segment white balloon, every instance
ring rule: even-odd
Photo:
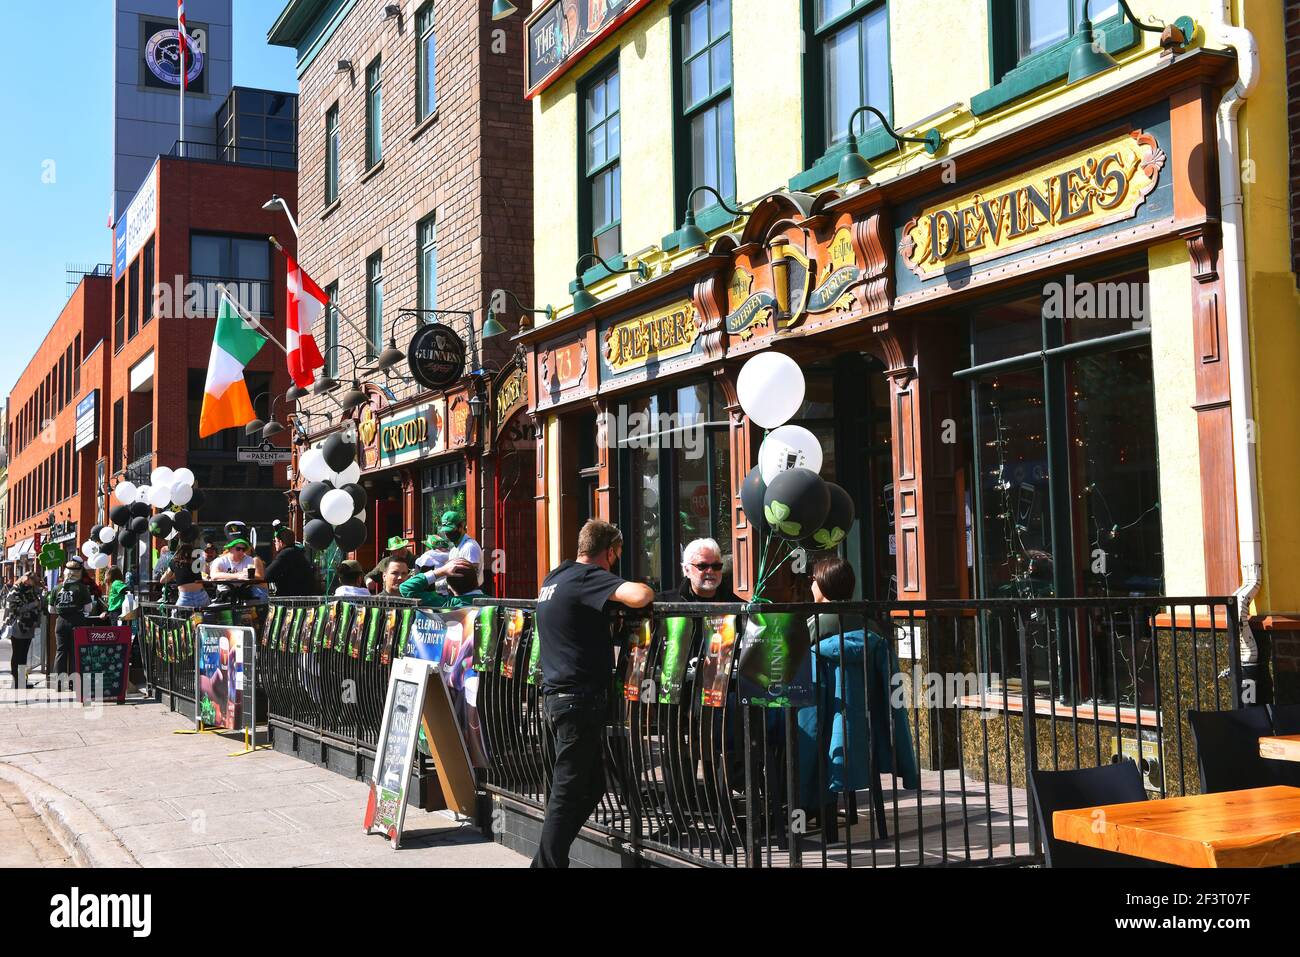
[[[318,449],[312,448],[303,453],[299,461],[299,470],[303,478],[309,482],[318,482],[326,480],[331,476],[332,472],[324,459],[322,452]]]
[[[170,494],[172,502],[179,506],[185,506],[190,502],[193,496],[193,489],[191,485],[176,482],[171,488]]]
[[[356,512],[353,518],[358,520],[365,521],[366,519],[366,511],[363,509]]]
[[[338,487],[349,484],[353,484],[359,481],[361,476],[361,466],[355,461],[344,470],[336,475],[334,479],[334,484]]]
[[[116,530],[111,527],[107,526],[102,528],[99,534],[99,539],[101,543],[106,544],[110,543],[116,538],[117,534]]]
[[[81,552],[89,560],[100,553],[100,548],[98,543],[89,540],[82,544]]]
[[[171,502],[171,491],[170,487],[164,486],[152,486],[149,501],[152,506],[159,509],[165,509]]]
[[[117,501],[122,504],[130,505],[136,501],[137,487],[135,484],[129,481],[122,481],[115,487],[114,494]]]
[[[187,466],[175,471],[173,478],[173,484],[182,484],[192,486],[196,484],[196,478],[194,473]]]
[[[769,485],[781,472],[795,468],[806,468],[819,473],[823,462],[823,454],[820,442],[814,434],[801,426],[787,425],[773,430],[764,440],[759,450],[758,463],[764,482]]]
[[[102,553],[99,553],[88,560],[88,566],[93,570],[101,570],[108,567],[110,560],[109,556]]]
[[[178,535],[178,529],[173,528],[165,538],[165,539],[169,541],[174,538]]]
[[[162,466],[153,471],[150,478],[150,484],[155,488],[160,486],[169,488],[175,481],[173,470],[168,467]]]
[[[137,487],[135,501],[139,503],[149,504],[152,493],[152,488],[148,485],[142,485]]]
[[[333,489],[324,495],[320,504],[320,513],[323,518],[332,525],[337,527],[347,523],[352,518],[354,511],[352,497],[346,492],[340,489]]]
[[[768,429],[774,429],[786,423],[800,408],[804,400],[806,383],[802,370],[793,359],[782,353],[770,350],[758,354],[749,359],[741,369],[737,381],[737,395],[742,409],[756,425]]]

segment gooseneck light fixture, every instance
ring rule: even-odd
[[[311,393],[318,396],[337,391],[342,386],[339,381],[325,373],[323,368],[321,373],[311,388]],[[329,354],[337,350],[342,350],[347,352],[352,360],[353,366],[353,390],[360,391],[359,382],[356,377],[356,371],[358,364],[355,354],[351,348],[340,343],[335,343],[326,349],[322,357],[327,359]]]
[[[575,265],[576,287],[573,298],[573,315],[589,310],[598,304],[599,300],[585,288],[583,277],[584,265],[590,260],[596,260],[610,275],[617,274],[637,273],[642,280],[649,279],[649,271],[644,263],[639,263],[634,267],[615,269],[596,253],[590,252],[580,257]]]
[[[275,435],[279,434],[285,430],[285,426],[274,419],[274,410],[277,402],[281,401],[283,396],[277,396],[272,400],[268,415],[268,419],[261,431],[263,441],[268,441]]]
[[[507,0],[493,0],[491,12],[491,17],[493,21],[498,21],[509,17],[515,13],[517,9],[515,5]]]
[[[898,133],[881,111],[870,105],[862,105],[851,114],[848,124],[847,153],[841,161],[839,168],[837,183],[842,187],[854,182],[866,179],[874,170],[867,160],[859,151],[857,137],[854,132],[854,124],[858,117],[864,113],[872,113],[878,118],[883,128],[900,146],[905,143],[914,143],[923,145],[927,153],[933,156],[938,152],[944,141],[940,130],[932,128],[920,137],[903,136]]]
[[[693,202],[697,193],[704,191],[714,195],[723,209],[734,216],[748,216],[742,209],[731,207],[716,189],[707,185],[701,185],[693,188],[687,195],[685,219],[678,233],[681,248],[688,249],[707,245],[707,236],[697,224]]]
[[[527,307],[511,290],[499,289],[494,292],[494,298],[497,293],[503,294],[511,299],[522,312],[537,315],[545,315],[548,322],[554,319],[555,311],[553,307],[548,304],[543,308]],[[505,334],[508,330],[497,318],[493,309],[489,308],[482,332],[482,337],[486,339],[495,337]],[[521,319],[519,331],[524,331],[526,327]]]
[[[1071,84],[1077,83],[1117,67],[1118,63],[1097,40],[1090,14],[1090,0],[1084,0],[1079,32],[1080,42],[1071,55],[1067,82]],[[1118,0],[1124,15],[1141,31],[1161,34],[1161,47],[1168,51],[1175,52],[1184,47],[1195,31],[1195,21],[1188,17],[1179,18],[1173,25],[1151,25],[1140,22],[1133,13],[1126,0]]]
[[[262,431],[266,424],[265,421],[256,416],[256,405],[258,400],[269,394],[267,391],[259,394],[253,399],[252,404],[254,409],[255,417],[245,425],[245,435],[250,436]]]

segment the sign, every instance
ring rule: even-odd
[[[409,369],[417,382],[429,389],[443,390],[457,383],[464,373],[465,361],[465,343],[453,329],[439,322],[420,326],[411,339],[407,352]]]
[[[584,51],[600,42],[603,35],[608,33],[646,4],[649,0],[555,0],[530,16],[527,23],[527,97],[531,98],[556,79],[569,62],[575,62]]]
[[[740,266],[734,271],[728,286],[728,303],[730,311],[724,321],[726,332],[747,341],[760,328],[777,327],[777,321],[783,312],[787,316],[780,324],[780,328],[790,328],[800,323],[807,309],[813,266],[808,257],[788,243],[783,243],[769,265],[773,290],[762,289],[752,294],[748,292],[753,282],[753,275]]]
[[[132,640],[131,627],[86,627],[73,629],[74,654],[73,669],[78,678],[78,700],[114,701],[123,705],[126,699]]]
[[[96,427],[98,390],[93,390],[77,404],[76,410],[74,451],[79,451],[94,443],[97,437]]]
[[[584,334],[576,338],[569,338],[546,344],[538,351],[537,365],[539,386],[538,393],[538,406],[552,404],[569,395],[579,393],[587,386],[588,360],[587,340]]]
[[[239,447],[237,453],[237,461],[241,463],[251,463],[266,466],[290,462],[292,458],[292,449],[279,447],[269,442],[264,442],[257,446],[245,447]]]
[[[460,448],[468,445],[470,437],[470,426],[471,412],[467,395],[459,394],[448,400],[448,410],[449,448]]]
[[[178,91],[181,80],[181,37],[175,21],[143,20],[143,78],[145,87]],[[201,94],[206,93],[205,73],[207,25],[187,22],[186,26],[189,35],[186,86],[187,92]]]
[[[385,468],[391,467],[445,450],[445,417],[442,410],[443,402],[424,403],[405,413],[389,419],[382,419],[379,428],[379,465]]]
[[[400,658],[393,664],[370,784],[368,801],[363,823],[367,833],[381,832],[388,837],[394,849],[400,846],[412,768],[432,666],[430,662],[414,658]]]
[[[652,359],[661,361],[690,353],[695,344],[702,328],[702,323],[690,301],[681,301],[649,314],[611,325],[603,334],[603,354],[606,363],[616,374],[643,366]]]
[[[246,628],[200,624],[196,630],[196,725],[200,728],[221,728],[232,730],[241,726],[241,697],[243,689],[243,664]]]
[[[1140,130],[1114,137],[1083,152],[922,210],[903,229],[900,251],[906,263],[920,279],[933,278],[956,265],[969,266],[999,258],[1023,249],[1093,230],[1134,216],[1156,186],[1167,157],[1153,136]]]
[[[157,169],[155,168],[144,180],[132,201],[118,223],[115,233],[115,277],[125,272],[128,265],[157,230]]]
[[[378,467],[380,462],[379,441],[379,419],[378,412],[373,403],[373,396],[362,408],[357,428],[359,443],[359,460],[363,471],[369,471]]]
[[[527,374],[516,365],[507,368],[495,384],[494,389],[493,412],[494,434],[499,434],[511,417],[527,405]]]

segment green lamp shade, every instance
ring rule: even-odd
[[[688,210],[683,224],[678,234],[680,249],[690,249],[705,246],[707,242],[707,236],[697,224],[693,210]]]
[[[1085,24],[1082,30],[1082,42],[1072,53],[1069,66],[1068,83],[1073,84],[1105,72],[1118,66],[1117,61],[1094,41],[1094,35],[1090,24]]]
[[[497,320],[494,313],[489,311],[487,320],[484,325],[481,334],[484,339],[496,337],[505,334],[507,331],[504,325]]]
[[[848,142],[849,150],[840,163],[837,182],[839,186],[846,186],[854,182],[867,179],[873,171],[869,162],[858,152],[856,138],[851,136]]]
[[[515,13],[517,8],[507,0],[493,0],[491,16],[494,21],[507,18]]]
[[[579,281],[578,287],[574,294],[573,301],[573,313],[576,314],[586,311],[596,306],[599,301],[594,295],[587,290],[583,284]]]

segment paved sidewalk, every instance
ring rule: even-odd
[[[86,708],[42,691],[15,693],[9,686],[7,665],[0,661],[0,782],[5,779],[5,764],[22,770],[88,808],[142,866],[523,867],[528,860],[442,814],[408,809],[402,850],[394,851],[382,836],[363,834],[361,823],[368,791],[367,785],[271,750],[231,758],[242,746],[242,739],[211,734],[177,735],[193,723],[155,703],[129,699],[128,704]],[[0,642],[0,659],[7,659],[8,642]],[[0,843],[6,836],[0,821]]]
[[[48,868],[66,868],[75,866],[69,855],[58,842],[45,823],[28,803],[18,787],[0,780],[0,869],[41,867]]]

